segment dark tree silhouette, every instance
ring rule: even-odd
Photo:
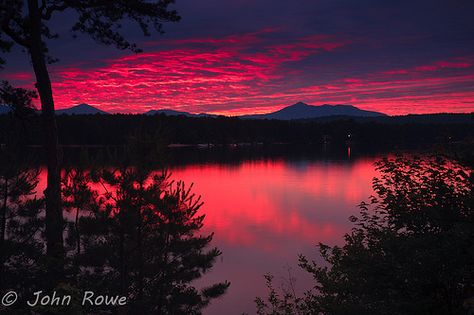
[[[0,290],[9,289],[15,289],[21,293],[37,288],[43,274],[42,270],[44,246],[42,240],[44,222],[42,218],[44,214],[44,200],[35,196],[39,170],[34,168],[29,164],[19,162],[17,155],[20,151],[7,149],[0,149],[0,268]]]
[[[63,204],[69,212],[66,242],[69,261],[66,269],[70,285],[75,288],[90,290],[92,288],[99,292],[128,297],[127,305],[120,308],[119,312],[130,314],[201,314],[202,309],[213,299],[225,293],[230,283],[224,282],[197,289],[192,282],[200,278],[211,269],[217,257],[222,255],[217,248],[209,248],[213,234],[201,235],[204,216],[198,213],[202,203],[182,182],[174,183],[165,171],[151,171],[138,163],[132,167],[123,165],[115,169],[87,169],[75,168],[67,170],[63,178]],[[155,151],[143,150],[141,141],[130,151]],[[89,310],[86,304],[82,312],[98,312],[98,307]],[[145,158],[142,162],[149,160],[144,153],[139,159]],[[110,306],[101,311],[110,312]],[[133,154],[135,162],[138,155]]]
[[[31,100],[36,95],[31,91],[15,88],[3,81],[0,85],[0,103],[8,103],[11,110],[6,116],[4,134],[5,142],[0,148],[0,290],[14,289],[22,295],[38,287],[44,277],[44,244],[42,237],[44,233],[44,199],[36,197],[39,170],[25,148],[23,139],[26,131],[24,123],[33,114]]]
[[[72,295],[72,304],[61,306],[44,306],[28,307],[25,302],[35,291],[42,290],[49,276],[44,267],[50,264],[45,248],[45,199],[36,197],[39,171],[15,142],[0,147],[0,289],[13,289],[20,294],[20,302],[6,309],[0,308],[0,313],[11,314],[22,314],[32,312],[43,314],[88,314],[92,313],[147,314],[200,314],[211,300],[224,294],[229,286],[227,281],[199,287],[193,283],[211,269],[216,260],[221,254],[219,250],[210,246],[213,235],[202,233],[204,215],[198,212],[203,203],[182,182],[174,183],[165,171],[151,171],[149,161],[157,161],[156,154],[163,150],[153,138],[135,133],[131,138],[126,154],[121,154],[118,169],[93,168],[95,164],[85,151],[81,155],[80,162],[62,171],[62,205],[65,211],[65,238],[64,281],[53,289],[60,295]],[[80,297],[85,290],[111,295],[122,295],[127,297],[127,306],[95,306],[81,305]],[[18,119],[12,111],[9,116],[12,120]]]
[[[471,314],[473,310],[474,288],[474,209],[473,189],[474,179],[472,169],[441,158],[401,158],[381,160],[377,166],[382,175],[374,180],[374,189],[377,195],[368,203],[362,203],[360,216],[351,218],[356,225],[351,233],[345,236],[345,245],[332,247],[320,243],[319,250],[326,263],[322,265],[300,256],[300,266],[311,274],[316,283],[314,289],[306,293],[304,297],[295,297],[284,292],[279,294],[269,279],[270,294],[267,299],[257,298],[258,314],[321,314],[328,315],[351,314],[452,314]]]
[[[127,305],[118,309],[119,313],[136,314],[200,314],[203,308],[213,299],[225,293],[229,283],[223,282],[199,289],[194,286],[193,281],[200,278],[211,269],[220,252],[217,248],[209,248],[213,234],[202,235],[204,215],[198,213],[203,203],[182,182],[174,183],[166,171],[154,171],[162,155],[163,146],[155,139],[161,136],[149,136],[141,130],[130,135],[126,152],[120,155],[115,168],[90,167],[95,164],[86,153],[76,166],[65,171],[62,182],[63,204],[68,213],[67,217],[68,225],[65,244],[69,259],[66,265],[66,274],[72,287],[87,290],[94,288],[96,292],[106,292],[113,295],[123,295],[128,297]],[[96,307],[89,309],[85,306],[83,312],[99,312]],[[109,313],[111,307],[101,310]]]
[[[19,118],[23,120],[35,114],[35,109],[32,100],[38,96],[34,91],[21,88],[16,88],[11,85],[8,81],[0,81],[0,102],[4,104],[10,108],[10,114],[6,116],[10,123],[13,122],[12,117],[13,114],[14,118]],[[9,132],[8,137],[10,137],[13,135]]]
[[[53,60],[48,54],[48,49],[46,40],[55,38],[56,34],[49,27],[48,22],[54,15],[68,11],[75,11],[77,17],[72,26],[72,31],[86,33],[98,42],[114,45],[120,49],[130,49],[136,52],[140,51],[136,45],[126,40],[120,33],[120,28],[124,20],[130,20],[136,22],[146,36],[150,34],[150,27],[162,33],[162,23],[168,21],[178,21],[179,17],[176,12],[167,9],[174,0],[160,0],[152,1],[138,0],[134,1],[118,0],[26,0],[1,0],[0,5],[0,50],[7,50],[12,43],[20,45],[29,53],[36,78],[36,87],[40,96],[44,136],[44,146],[46,150],[48,173],[46,195],[46,234],[47,250],[50,257],[51,284],[55,285],[63,276],[64,252],[62,230],[63,221],[60,192],[60,163],[58,155],[58,137],[54,109],[53,94],[47,64]]]

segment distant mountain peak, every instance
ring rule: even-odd
[[[304,107],[309,106],[309,105],[303,102],[298,102],[294,104],[288,107]]]
[[[164,114],[168,116],[181,116],[181,115],[189,117],[190,116],[192,116],[193,115],[187,112],[174,110],[172,109],[159,109],[157,110],[150,110],[144,113],[144,115],[149,115]]]
[[[179,111],[171,109],[160,109],[156,110],[150,110],[142,114],[147,115],[152,115],[163,114],[167,116],[177,116],[196,117],[216,117],[217,115],[210,114],[204,113],[195,114],[183,111]]]
[[[352,105],[340,104],[333,105],[329,104],[324,104],[319,106],[309,105],[303,102],[298,102],[298,103],[285,107],[277,111],[271,113],[259,115],[246,115],[241,117],[245,119],[270,119],[285,120],[306,119],[310,119],[323,117],[336,116],[361,117],[370,117],[385,116],[385,114],[377,112],[369,111],[360,109]]]
[[[85,103],[80,103],[82,104],[79,104],[72,107],[81,108],[94,108],[94,107],[90,105]]]
[[[84,103],[82,103],[68,108],[56,110],[56,114],[61,115],[85,115],[104,114],[108,114],[108,113],[88,104]]]

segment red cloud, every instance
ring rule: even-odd
[[[472,66],[472,64],[467,62],[454,62],[444,61],[440,61],[431,65],[421,66],[415,68],[416,71],[435,71],[446,68],[452,68],[457,69],[468,68]]]
[[[226,109],[219,106],[232,102],[245,103],[246,99],[265,95],[265,91],[273,85],[273,81],[283,79],[284,75],[279,69],[284,63],[298,61],[312,55],[336,49],[344,45],[324,36],[314,36],[302,38],[286,44],[267,43],[260,36],[266,32],[232,36],[220,39],[195,39],[165,42],[177,46],[173,48],[128,56],[109,61],[105,67],[89,69],[74,67],[55,68],[52,72],[56,102],[59,107],[66,107],[79,102],[100,105],[101,109],[116,112],[142,112],[152,108],[171,107],[195,112],[204,111],[221,111]]]
[[[390,114],[423,113],[443,111],[464,112],[473,110],[473,58],[459,58],[439,61],[406,69],[396,69],[357,76],[347,75],[338,68],[339,77],[324,81],[325,73],[317,62],[305,63],[310,57],[317,61],[318,55],[329,54],[345,48],[350,42],[337,40],[332,37],[321,35],[308,36],[281,43],[274,35],[275,29],[267,29],[257,32],[220,38],[195,38],[160,42],[162,49],[153,49],[155,42],[147,43],[149,52],[104,61],[102,67],[94,67],[82,64],[78,66],[53,66],[51,72],[57,108],[67,107],[79,103],[89,103],[109,112],[122,112],[139,113],[150,109],[171,108],[193,112],[210,112],[224,114],[262,113],[275,110],[300,100],[312,104],[329,103],[350,103],[365,109],[376,110]],[[7,75],[9,79],[31,87],[32,77],[29,73],[14,73]]]
[[[418,66],[410,69],[397,69],[383,72],[390,75],[403,74],[412,74],[418,72],[431,72],[446,69],[463,69],[472,67],[473,63],[472,58],[465,58],[461,58],[461,60],[438,61],[430,64]],[[472,59],[468,61],[467,59]]]

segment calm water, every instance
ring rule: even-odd
[[[291,273],[296,279],[296,289],[301,292],[311,284],[311,278],[297,267],[297,255],[301,253],[319,261],[315,245],[319,242],[330,244],[341,244],[344,233],[350,231],[351,225],[347,217],[358,213],[357,205],[372,194],[371,181],[376,174],[373,164],[378,158],[361,158],[354,160],[347,158],[336,160],[292,160],[285,159],[254,161],[245,161],[231,165],[220,163],[191,164],[172,168],[173,177],[194,184],[194,192],[202,196],[204,203],[202,210],[206,215],[205,232],[215,232],[213,244],[224,253],[211,272],[204,277],[203,282],[231,281],[231,287],[226,295],[212,304],[205,313],[210,315],[227,314],[255,313],[254,297],[265,295],[266,291],[263,275],[271,272],[275,277],[276,284],[284,283],[288,276],[288,267],[292,268]]]
[[[376,174],[373,163],[380,157],[351,157],[350,150],[341,157],[265,157],[248,159],[240,157],[237,161],[227,162],[206,157],[188,162],[179,161],[180,165],[171,167],[173,180],[184,180],[187,185],[194,183],[193,192],[202,196],[204,204],[200,211],[206,214],[204,233],[215,233],[212,245],[218,247],[223,253],[212,270],[199,281],[203,284],[215,283],[226,280],[230,281],[231,285],[226,295],[212,303],[204,312],[208,315],[255,313],[255,297],[267,294],[263,275],[269,273],[274,274],[276,286],[287,282],[289,267],[294,278],[297,293],[311,287],[311,277],[299,269],[297,262],[298,253],[319,261],[316,246],[319,242],[334,245],[343,244],[343,235],[351,229],[350,216],[358,213],[357,205],[372,194],[371,180]],[[38,189],[43,192],[46,180],[44,171]]]

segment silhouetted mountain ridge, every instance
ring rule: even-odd
[[[108,114],[108,113],[88,104],[82,103],[68,108],[56,110],[56,114],[59,115],[85,115],[104,114]]]
[[[189,117],[193,116],[193,114],[186,112],[182,111],[178,111],[170,109],[161,109],[157,110],[150,110],[142,114],[147,115],[151,115],[164,114],[168,116],[176,116],[183,115],[187,117]]]
[[[168,116],[177,116],[196,117],[216,117],[219,115],[216,115],[204,113],[195,114],[187,112],[182,111],[178,111],[170,109],[161,109],[157,110],[150,110],[142,114],[147,115],[153,115],[164,114]]]
[[[300,102],[295,104],[274,112],[266,114],[245,115],[233,117],[248,120],[260,120],[264,119],[285,120],[316,121],[324,122],[344,120],[353,120],[359,122],[400,123],[461,123],[472,122],[474,118],[474,113],[457,114],[449,113],[419,114],[413,114],[398,116],[391,116],[378,112],[362,110],[352,105],[330,105],[326,104],[318,106],[313,106]],[[99,114],[106,115],[110,113],[84,103],[68,108],[56,110],[56,115],[92,115]],[[214,117],[215,118],[224,116],[203,113],[197,114],[169,109],[160,109],[156,110],[150,110],[142,114],[145,116],[162,115],[171,116],[181,116],[189,118]],[[11,112],[10,106],[0,104],[0,115]]]
[[[285,120],[308,119],[323,117],[336,116],[370,117],[377,117],[388,116],[379,112],[362,110],[352,105],[332,105],[326,104],[318,106],[309,105],[302,102],[297,103],[286,107],[278,111],[266,114],[261,114],[243,115],[237,117],[244,119],[270,119]],[[147,115],[164,114],[168,116],[180,116],[180,115],[188,117],[215,117],[218,115],[207,114],[203,113],[199,114],[193,114],[188,112],[172,110],[173,109],[161,109],[157,110],[151,110],[143,114]]]
[[[336,105],[332,105],[326,104],[318,106],[309,105],[303,102],[299,102],[295,104],[274,112],[266,114],[250,115],[244,115],[239,117],[243,119],[268,119],[287,120],[308,119],[324,117],[337,116],[369,117],[376,117],[387,116],[387,115],[379,112],[363,110],[351,105],[344,105],[340,104]]]

